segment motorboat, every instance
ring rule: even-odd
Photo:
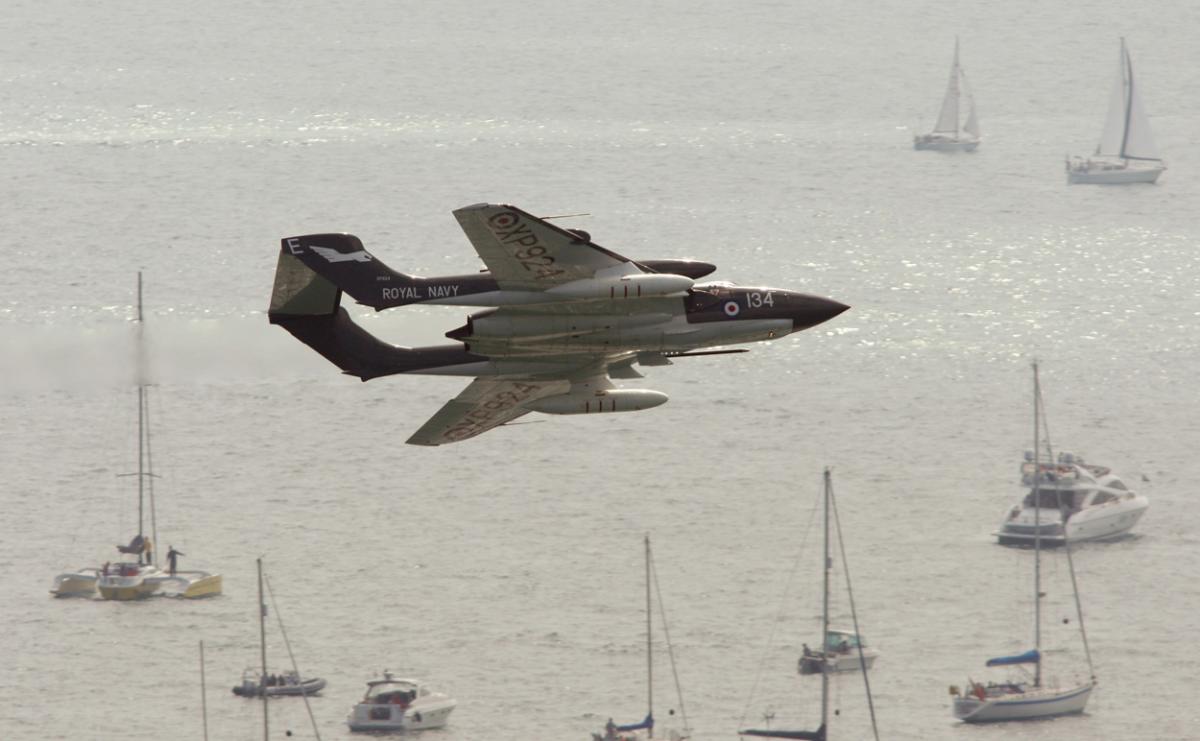
[[[1155,183],[1166,167],[1156,147],[1146,112],[1133,76],[1131,57],[1122,36],[1121,40],[1118,73],[1111,96],[1101,139],[1092,157],[1068,157],[1066,163],[1068,184],[1110,184]]]
[[[445,694],[431,691],[415,679],[399,678],[385,670],[382,678],[368,681],[368,689],[362,700],[353,707],[347,719],[350,731],[355,732],[386,731],[409,731],[439,728],[446,724],[449,716],[456,706],[456,701]]]
[[[981,133],[976,113],[974,99],[959,61],[959,44],[956,36],[952,66],[948,83],[934,128],[930,133],[914,136],[914,150],[955,151],[972,152],[980,145]],[[965,105],[966,117],[960,117],[960,109]]]
[[[822,673],[823,671],[838,672],[848,672],[859,671],[865,666],[869,670],[879,655],[878,651],[867,646],[864,640],[852,630],[830,628],[826,633],[825,644],[823,650],[812,650],[805,645],[798,666],[800,674],[805,675]]]
[[[1081,456],[1065,452],[1059,453],[1055,462],[1034,462],[1034,452],[1027,451],[1021,469],[1021,483],[1030,490],[1021,503],[1013,506],[996,535],[1002,545],[1032,545],[1035,537],[1040,536],[1043,547],[1060,546],[1066,541],[1076,542],[1117,538],[1130,532],[1149,507],[1149,499],[1129,489],[1121,479],[1106,467],[1086,463]]]
[[[256,668],[247,668],[243,673],[241,683],[232,688],[233,694],[244,697],[258,697],[264,693],[269,697],[311,695],[319,693],[326,685],[326,680],[319,678],[303,678],[295,670],[288,670],[278,674],[268,674],[265,679]]]
[[[1041,537],[1040,516],[1046,507],[1033,507],[1034,524],[1033,551],[1033,648],[1019,654],[987,659],[986,667],[1014,667],[1023,671],[1021,677],[998,682],[978,682],[969,678],[964,691],[957,686],[950,686],[954,716],[967,723],[979,723],[1038,719],[1082,712],[1096,684],[1096,676],[1084,626],[1082,605],[1071,554],[1071,538],[1066,541],[1064,548],[1076,610],[1076,621],[1089,670],[1089,678],[1064,680],[1046,676],[1042,646],[1043,599],[1047,596],[1042,579],[1042,547],[1046,539]],[[1034,450],[1031,471],[1034,501],[1038,501],[1042,477],[1035,474],[1042,470],[1040,437],[1042,430],[1042,398],[1037,363],[1033,365],[1034,387]],[[1032,672],[1025,670],[1025,665],[1033,665]]]

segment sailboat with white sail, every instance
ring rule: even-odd
[[[1093,157],[1068,157],[1066,164],[1068,184],[1111,184],[1154,183],[1167,168],[1156,147],[1138,85],[1135,81],[1131,59],[1123,36],[1121,40],[1118,73],[1111,95],[1103,132]]]
[[[853,627],[847,634],[855,638],[854,646],[848,646],[845,655],[810,655],[811,663],[807,671],[804,656],[800,663],[800,674],[820,673],[821,679],[821,711],[820,724],[816,730],[803,730],[760,728],[738,730],[741,736],[827,741],[828,733],[831,676],[848,668],[838,666],[838,662],[855,662],[862,674],[874,739],[878,741],[879,737],[869,679],[869,669],[874,659],[873,655],[868,658],[868,650],[862,641],[857,639],[860,634],[857,613],[855,608],[839,520],[838,520],[831,473],[827,467],[823,475],[823,564],[822,615],[821,619],[822,635],[828,637],[833,633],[830,627],[830,584],[833,560],[831,553],[831,514],[835,525],[839,550],[845,574]]]
[[[989,667],[1018,667],[1033,666],[1032,677],[1027,670],[1021,678],[985,683],[969,679],[964,692],[954,685],[950,688],[955,716],[968,723],[979,723],[1043,718],[1083,712],[1096,682],[1084,625],[1082,609],[1071,554],[1070,540],[1063,543],[1069,569],[1079,628],[1090,674],[1087,680],[1062,683],[1047,680],[1043,669],[1042,636],[1042,601],[1045,596],[1041,575],[1041,529],[1034,524],[1034,647],[1022,653],[990,659],[985,663]],[[1033,365],[1034,387],[1034,442],[1035,470],[1040,470],[1041,394],[1037,363]],[[1036,494],[1043,476],[1039,475],[1032,483]]]
[[[951,72],[936,124],[931,133],[914,136],[914,150],[960,151],[973,152],[981,143],[981,134],[973,95],[970,90],[965,73],[959,63],[959,42],[956,36]],[[965,106],[965,117],[961,113]]]
[[[652,588],[657,589],[658,581],[652,558],[649,535],[644,537],[645,563],[646,652],[647,660],[647,715],[639,722],[628,724],[617,724],[609,717],[603,733],[592,733],[592,741],[641,741],[654,738],[655,722],[653,705],[654,671],[653,651]],[[669,729],[666,737],[673,741],[682,741],[691,735],[677,672],[660,592],[658,593],[658,605],[676,689],[683,729]]]
[[[130,601],[158,594],[194,598],[218,595],[222,590],[222,576],[204,571],[179,571],[174,567],[175,559],[171,558],[171,568],[164,570],[158,566],[156,546],[157,538],[151,459],[149,414],[147,394],[148,385],[143,334],[142,277],[139,271],[137,286],[137,333],[138,463],[137,478],[138,532],[127,545],[116,545],[120,560],[57,575],[50,592],[57,597],[93,597],[98,593],[105,600]],[[149,503],[149,533],[146,528],[146,503]]]

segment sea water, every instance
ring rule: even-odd
[[[437,739],[568,739],[645,716],[647,706],[642,536],[649,533],[686,709],[676,699],[656,607],[654,709],[661,732],[686,711],[695,739],[732,738],[739,726],[816,727],[819,680],[795,674],[801,643],[816,645],[820,607],[814,512],[824,466],[832,467],[862,633],[882,653],[870,678],[886,739],[1190,739],[1200,719],[1188,684],[1200,653],[1189,632],[1197,623],[1200,323],[1197,126],[1200,13],[1193,3],[1119,4],[585,2],[289,4],[254,2],[80,4],[15,0],[0,21],[0,178],[5,268],[0,274],[0,626],[0,738],[201,738],[200,639],[205,641],[210,737],[259,738],[261,706],[228,692],[258,656],[254,560],[261,555],[300,669],[330,682],[311,705],[324,738],[348,738],[344,714],[382,669],[420,678],[461,703]],[[629,258],[693,257],[717,263],[716,279],[812,292],[854,307],[825,325],[732,356],[680,359],[621,386],[661,389],[672,401],[646,413],[582,418],[534,415],[473,440],[430,450],[402,443],[468,380],[396,376],[359,384],[265,319],[280,237],[322,231],[350,231],[391,268],[421,275],[470,272],[481,265],[449,211],[479,201],[512,203],[539,215],[590,213],[563,222]],[[946,686],[985,677],[984,659],[1031,647],[1032,554],[996,546],[991,533],[1019,496],[1018,465],[1032,438],[1030,361],[1039,359],[1053,444],[1113,468],[1153,502],[1134,537],[1074,553],[1098,686],[1083,717],[981,729],[955,723]],[[223,573],[224,595],[199,602],[159,599],[133,604],[51,599],[54,574],[105,562],[137,529],[135,412],[133,317],[137,270],[143,274],[158,548],[182,550],[181,566]],[[1090,152],[1098,138],[1123,34],[1168,169],[1157,186],[1067,187],[1062,157]],[[933,126],[957,34],[985,138],[974,155],[913,152],[910,139]],[[1046,556],[1046,671],[1064,680],[1088,674],[1061,554]],[[471,310],[415,306],[379,314],[354,310],[369,330],[396,344],[435,344]],[[832,738],[865,738],[870,730],[857,676],[834,682]],[[272,737],[312,735],[300,699],[272,702]],[[289,663],[272,608],[267,660],[279,670]],[[839,625],[850,620],[844,589],[833,600]]]

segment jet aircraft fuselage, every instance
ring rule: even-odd
[[[396,273],[366,251],[358,237],[346,234],[319,234],[283,238],[269,317],[343,370],[364,380],[397,373],[476,376],[476,381],[417,432],[408,442],[432,445],[466,439],[532,411],[560,414],[638,410],[664,403],[667,396],[656,391],[614,388],[609,378],[640,378],[633,366],[669,365],[673,357],[745,351],[703,349],[776,339],[827,321],[849,307],[827,298],[772,287],[741,287],[725,282],[696,283],[716,266],[692,260],[630,260],[594,244],[586,232],[562,229],[512,206],[481,204],[457,210],[454,214],[489,270],[480,273],[426,278]],[[446,333],[455,344],[416,348],[397,347],[380,341],[355,324],[339,303],[343,291],[360,303],[380,310],[417,303],[491,307],[469,316],[465,324]]]

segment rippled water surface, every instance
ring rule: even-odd
[[[210,737],[253,740],[262,732],[258,706],[228,692],[257,654],[253,559],[262,554],[301,668],[330,682],[313,707],[323,738],[348,738],[344,713],[382,668],[423,678],[461,703],[438,740],[586,738],[610,716],[632,722],[646,712],[641,536],[651,534],[688,716],[697,739],[727,738],[773,711],[776,725],[816,726],[817,680],[794,674],[800,644],[816,642],[819,599],[813,514],[823,466],[832,466],[863,631],[882,654],[871,677],[886,739],[1190,739],[1200,719],[1186,682],[1196,664],[1200,513],[1192,492],[1200,475],[1200,273],[1198,12],[1194,4],[895,3],[372,3],[307,7],[260,2],[91,4],[15,1],[0,20],[0,179],[5,243],[0,285],[0,569],[6,598],[0,606],[0,738],[201,738],[198,640],[206,641]],[[831,323],[736,356],[679,360],[635,383],[670,394],[668,405],[640,414],[591,418],[541,417],[447,448],[414,448],[402,442],[466,381],[412,376],[357,383],[265,321],[279,237],[318,231],[351,231],[392,268],[425,275],[474,271],[479,262],[449,212],[474,201],[509,202],[540,214],[591,213],[574,221],[607,248],[634,258],[694,257],[718,263],[717,279],[810,291],[854,306]],[[984,676],[983,660],[1030,644],[1031,554],[997,547],[989,535],[1018,496],[1017,463],[1030,442],[1030,360],[1040,358],[1054,443],[1112,467],[1153,500],[1137,536],[1075,553],[1099,684],[1083,717],[992,728],[962,727],[951,718],[947,686]],[[163,599],[134,604],[51,600],[46,591],[57,572],[106,561],[137,526],[130,470],[137,467],[131,312],[136,270],[145,274],[159,539],[184,551],[183,565],[222,572],[225,595],[198,603]],[[1089,152],[1099,134],[1121,34],[1126,36],[1168,170],[1156,187],[1066,187],[1062,156]],[[933,124],[957,33],[986,138],[973,156],[911,151],[911,136]],[[1056,677],[1086,672],[1060,554],[1047,557],[1047,665]],[[463,321],[464,308],[414,307],[360,318],[371,331],[400,344],[429,344]],[[857,680],[837,681],[832,739],[868,737]],[[661,635],[656,638],[655,712],[663,726],[676,704]],[[272,736],[312,736],[301,703],[275,703]],[[272,626],[268,659],[283,667],[287,652]]]

